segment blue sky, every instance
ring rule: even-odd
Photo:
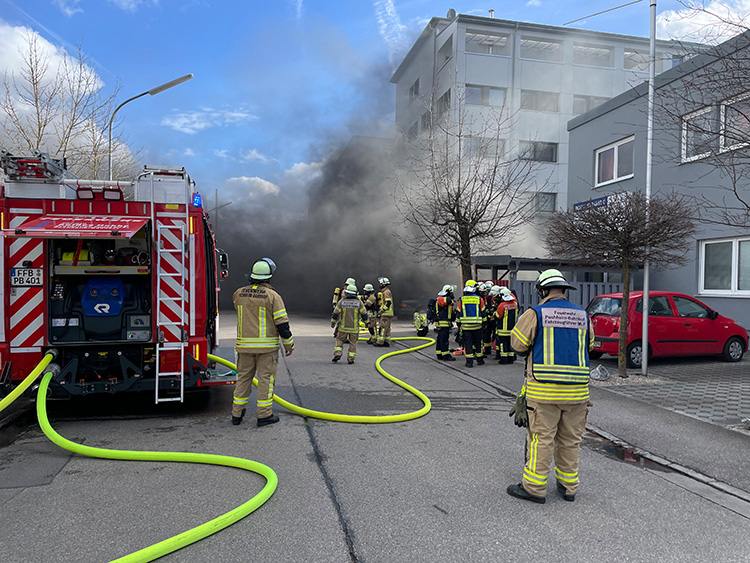
[[[193,72],[195,78],[166,92],[134,101],[119,112],[122,133],[133,148],[141,151],[143,163],[186,166],[203,192],[212,195],[217,188],[230,197],[243,194],[298,190],[317,172],[328,151],[354,134],[389,135],[393,122],[393,86],[388,81],[393,69],[432,16],[444,16],[450,7],[464,14],[486,15],[494,7],[495,17],[556,25],[625,3],[612,1],[534,0],[509,2],[446,2],[422,0],[345,1],[341,0],[215,0],[0,0],[0,32],[6,36],[6,54],[12,29],[27,27],[55,46],[73,53],[79,43],[94,65],[106,92],[121,84],[118,102],[182,75]],[[649,9],[646,1],[578,23],[573,27],[648,36]],[[679,2],[660,1],[659,12],[681,9]],[[729,0],[738,10],[746,12],[747,0]],[[660,28],[683,31],[674,19]]]

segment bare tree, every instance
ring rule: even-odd
[[[74,56],[66,54],[59,56],[40,44],[39,35],[27,33],[25,50],[21,52],[22,68],[4,75],[4,93],[0,101],[0,122],[2,129],[2,146],[13,153],[23,154],[38,150],[59,158],[66,158],[68,167],[77,176],[89,178],[105,178],[109,171],[101,164],[107,161],[108,144],[106,128],[119,88],[106,97],[102,92],[102,83],[80,46]],[[113,166],[121,175],[130,176],[135,172],[136,156],[127,150],[117,150]],[[113,144],[121,149],[124,144],[118,135]]]
[[[533,214],[534,194],[547,189],[549,176],[541,173],[540,164],[526,154],[519,155],[517,148],[506,146],[513,120],[499,111],[486,110],[482,116],[470,115],[461,99],[457,100],[458,109],[452,114],[449,100],[444,97],[436,102],[428,104],[420,134],[410,130],[406,136],[403,168],[397,176],[396,205],[407,226],[407,235],[399,236],[404,246],[415,254],[415,258],[440,263],[459,263],[463,282],[472,277],[472,255],[484,251],[495,251],[515,240],[521,227],[529,222]]]
[[[632,271],[648,259],[654,267],[666,269],[685,264],[690,247],[686,242],[695,232],[694,207],[688,197],[672,194],[648,200],[643,192],[618,192],[607,197],[603,204],[590,204],[581,208],[553,214],[548,223],[548,229],[544,235],[545,245],[552,255],[584,264],[621,267],[623,278],[623,299],[620,315],[618,367],[620,376],[626,377],[626,335],[628,316],[629,291]],[[647,353],[647,346],[643,346],[643,353]]]

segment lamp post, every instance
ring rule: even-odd
[[[191,73],[151,89],[128,99],[121,103],[113,112],[108,125],[108,168],[109,180],[112,180],[113,175],[112,166],[112,126],[116,113],[126,104],[136,99],[148,94],[153,96],[170,88],[193,78],[193,74]]]

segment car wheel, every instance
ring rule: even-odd
[[[626,367],[636,369],[642,366],[642,341],[633,341],[627,346],[626,353]],[[650,360],[652,356],[652,351],[649,347],[648,354],[648,359]]]
[[[589,353],[589,358],[595,360],[596,360],[600,359],[603,355],[603,353],[601,352],[592,351],[590,352]]]
[[[744,344],[740,338],[735,336],[730,338],[725,344],[722,354],[723,360],[730,362],[737,362],[742,359],[744,352]]]

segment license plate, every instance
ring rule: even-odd
[[[43,272],[42,268],[10,268],[10,274],[11,286],[43,286]]]
[[[599,341],[595,341],[594,344],[594,348],[600,348],[602,343]]]

